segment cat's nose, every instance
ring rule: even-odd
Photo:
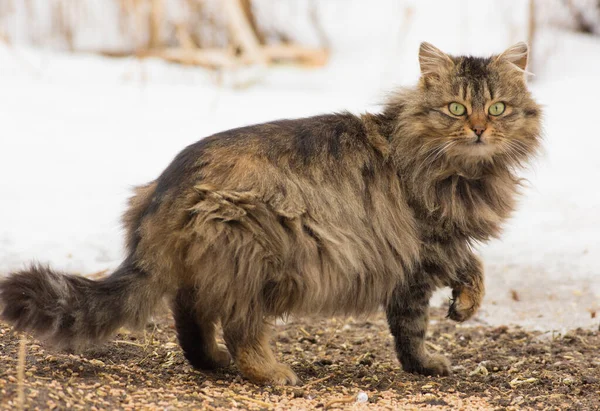
[[[478,137],[481,136],[486,129],[487,127],[484,125],[476,125],[472,126],[472,129]]]

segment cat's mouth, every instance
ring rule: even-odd
[[[495,145],[491,143],[488,138],[475,136],[473,138],[461,145],[463,154],[472,157],[488,157],[492,155],[495,151]]]

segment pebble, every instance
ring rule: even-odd
[[[356,398],[356,402],[361,403],[367,403],[369,399],[368,394],[362,391],[358,393]]]

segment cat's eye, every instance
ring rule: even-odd
[[[497,102],[489,107],[488,111],[490,115],[494,116],[498,116],[502,114],[505,110],[505,104],[502,102]]]
[[[466,111],[466,110],[465,106],[461,104],[456,102],[453,102],[448,105],[449,112],[457,116],[462,116]]]

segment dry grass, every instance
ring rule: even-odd
[[[78,31],[83,27],[81,22],[90,17],[90,5],[80,0],[28,0],[25,10],[27,20],[32,20],[28,34],[29,42],[34,45],[48,44],[48,38],[53,38],[56,44],[62,43],[67,50],[93,52],[112,57],[134,56],[140,58],[153,57],[180,64],[200,66],[212,69],[228,69],[252,65],[264,66],[281,62],[288,62],[312,67],[325,65],[329,53],[323,48],[307,47],[282,41],[267,44],[254,16],[250,0],[187,0],[174,3],[163,0],[109,0],[117,5],[118,13],[106,22],[108,33],[116,26],[122,37],[121,46],[115,49],[92,49],[78,50],[74,40]],[[0,7],[0,23],[15,10],[16,0],[7,0]],[[39,14],[41,1],[49,1],[50,9],[46,18]],[[10,45],[10,40],[5,27],[0,25],[0,41]],[[185,11],[174,14],[177,5],[184,6]],[[102,36],[103,26],[96,35]],[[50,21],[40,21],[43,17]],[[42,30],[49,25],[51,29]]]
[[[565,335],[524,331],[520,329],[458,326],[442,319],[443,313],[437,312],[428,345],[430,350],[447,353],[454,365],[454,376],[440,378],[423,377],[402,372],[394,356],[391,339],[382,315],[367,322],[334,319],[301,321],[276,326],[275,344],[279,357],[294,368],[305,384],[299,387],[259,387],[241,379],[234,366],[216,373],[202,373],[194,370],[186,363],[176,342],[171,319],[164,315],[148,326],[144,337],[124,332],[104,346],[80,354],[47,352],[39,343],[30,340],[24,357],[24,339],[0,324],[0,409],[16,409],[19,403],[19,391],[24,393],[24,409],[165,409],[345,409],[444,409],[511,410],[534,409],[565,410],[600,409],[600,336],[598,332],[578,330]],[[355,401],[362,391],[368,396],[367,404]],[[23,366],[19,366],[19,359],[27,359]]]

